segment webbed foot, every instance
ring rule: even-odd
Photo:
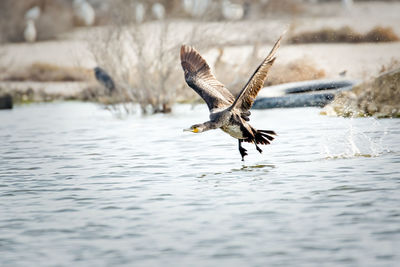
[[[239,139],[239,151],[241,155],[242,159],[243,162],[244,160],[244,156],[248,155],[247,152],[247,150],[241,146],[242,140]]]

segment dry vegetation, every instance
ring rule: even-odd
[[[182,43],[189,43],[203,48],[207,46],[206,41],[210,39],[207,32],[198,33],[198,28],[194,25],[188,36],[177,35],[180,30],[179,26],[171,27],[170,20],[165,20],[161,23],[149,23],[139,24],[134,21],[133,12],[134,5],[127,4],[128,0],[113,1],[113,8],[117,16],[112,18],[114,24],[106,29],[99,31],[89,39],[90,49],[96,62],[111,75],[116,83],[119,97],[112,97],[101,101],[107,104],[124,104],[127,111],[132,102],[139,103],[142,111],[147,113],[170,112],[172,104],[176,102],[178,89],[184,80],[179,62],[179,48]]]
[[[107,105],[115,100],[115,104],[135,102],[140,104],[142,111],[147,112],[151,106],[151,112],[168,112],[173,101],[174,95],[174,87],[166,87],[171,86],[170,81],[171,76],[174,69],[172,62],[177,60],[175,55],[177,50],[169,43],[167,39],[169,28],[167,23],[157,28],[152,28],[152,37],[156,37],[150,47],[149,41],[145,37],[147,31],[139,25],[125,26],[120,25],[110,27],[107,31],[99,32],[96,37],[90,40],[90,48],[97,63],[111,75],[116,83],[119,94],[123,98],[115,98],[104,101]]]
[[[8,81],[25,81],[48,82],[59,82],[82,81],[87,81],[93,78],[93,71],[88,69],[76,67],[63,67],[46,63],[37,62],[29,66],[14,72],[8,74],[1,80]]]
[[[325,28],[318,31],[312,31],[300,33],[291,37],[289,40],[290,43],[298,44],[301,43],[328,43],[347,42],[351,43],[370,42],[387,42],[398,41],[399,37],[395,34],[392,28],[388,27],[383,27],[377,26],[368,32],[364,34],[359,33],[349,27],[343,27],[339,29]]]
[[[307,58],[301,58],[303,59],[293,61],[289,63],[284,65],[280,64],[275,65],[271,70],[265,85],[273,85],[285,83],[302,81],[318,79],[324,78],[326,75],[324,70],[317,67],[315,63],[311,60]]]

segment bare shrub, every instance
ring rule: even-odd
[[[177,64],[177,59],[173,53],[177,54],[178,48],[175,49],[167,44],[167,37],[169,29],[168,24],[161,24],[159,29],[154,25],[139,25],[135,24],[127,26],[113,26],[96,34],[97,38],[90,41],[90,49],[98,65],[104,68],[113,77],[119,92],[120,98],[108,99],[105,101],[107,105],[114,100],[115,104],[133,102],[139,103],[143,112],[148,112],[150,107],[153,112],[166,112],[170,111],[171,106],[174,95],[174,88],[167,90],[167,84],[174,68],[171,63],[174,59]],[[151,42],[148,38],[157,36],[158,40]],[[148,29],[152,32],[152,36],[147,36]]]
[[[187,27],[183,28],[181,23],[174,23],[167,19],[160,21],[141,23],[136,23],[133,16],[136,2],[127,0],[114,1],[112,14],[117,14],[112,17],[113,25],[99,30],[93,34],[89,40],[89,47],[97,64],[108,72],[116,83],[117,90],[119,93],[108,99],[104,99],[103,104],[123,104],[128,111],[133,103],[138,103],[144,113],[170,112],[172,105],[177,99],[177,92],[183,87],[184,81],[179,59],[179,49],[182,43],[194,45],[198,48],[202,48],[213,38],[208,38],[206,30],[199,32],[195,24],[188,32]]]

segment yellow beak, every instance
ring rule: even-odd
[[[198,133],[198,129],[196,128],[193,129],[189,128],[187,129],[182,130],[185,132],[186,131],[197,133]]]

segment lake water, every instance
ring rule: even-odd
[[[237,141],[219,130],[198,134],[183,132],[184,128],[209,119],[206,106],[177,106],[171,115],[135,116],[120,119],[95,104],[68,102],[18,106],[12,111],[0,111],[0,266],[273,266],[398,266],[400,259],[400,119],[349,119],[321,116],[317,108],[261,110],[254,110],[250,121],[257,128],[275,130],[279,135],[271,146],[261,146],[265,153],[259,154],[251,144],[243,144],[250,154],[243,163],[237,148]]]

